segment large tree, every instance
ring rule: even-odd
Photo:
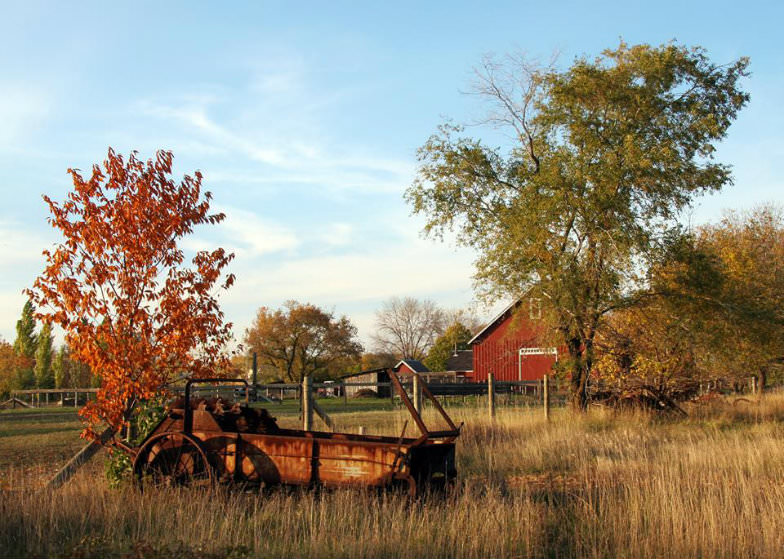
[[[276,371],[279,376],[291,382],[300,382],[306,375],[321,378],[334,377],[354,366],[359,360],[362,353],[362,347],[358,340],[356,328],[346,316],[337,318],[331,313],[311,304],[303,304],[290,300],[285,303],[281,309],[260,308],[252,327],[246,331],[245,342],[251,352],[256,352],[263,368]]]
[[[157,395],[180,376],[213,376],[226,362],[225,346],[231,338],[230,324],[225,324],[216,299],[217,288],[230,286],[234,276],[223,277],[222,272],[233,256],[222,249],[196,252],[189,267],[179,241],[200,224],[218,224],[225,216],[210,213],[210,192],[202,192],[202,176],[199,171],[177,182],[171,178],[173,157],[170,151],[157,151],[155,158],[144,162],[133,152],[126,158],[110,149],[103,165],[94,165],[88,178],[73,168],[68,171],[73,181],[73,189],[60,204],[45,196],[51,214],[50,222],[64,238],[52,251],[44,251],[47,265],[28,294],[39,310],[38,317],[60,325],[73,358],[90,368],[101,379],[97,396],[79,412],[87,421],[85,436],[95,436],[94,428],[100,421],[117,430],[129,422],[138,403]]]
[[[425,358],[424,363],[431,371],[445,371],[448,359],[454,355],[458,351],[470,349],[468,343],[473,336],[472,331],[462,323],[456,321],[444,331],[444,333],[436,339]]]
[[[517,297],[526,289],[535,289],[551,310],[559,340],[569,351],[573,403],[583,409],[587,400],[586,385],[594,358],[594,340],[607,313],[627,304],[640,284],[637,272],[659,239],[696,195],[717,190],[731,182],[730,168],[713,160],[715,147],[749,97],[739,86],[749,62],[744,58],[722,66],[710,61],[703,49],[670,44],[657,47],[622,44],[594,59],[579,58],[566,70],[533,67],[520,58],[501,64],[488,60],[478,72],[477,93],[492,103],[488,123],[511,133],[512,146],[506,152],[464,135],[461,126],[445,125],[420,148],[417,180],[405,194],[415,212],[427,216],[426,233],[440,236],[453,229],[459,242],[477,249],[476,281],[489,297]]]
[[[376,332],[373,338],[374,343],[379,352],[390,353],[402,359],[423,359],[437,337],[443,332],[445,319],[444,311],[431,300],[421,300],[411,297],[393,297],[383,302],[381,309],[376,312]]]

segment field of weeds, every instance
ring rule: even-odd
[[[555,409],[548,424],[535,409],[501,409],[493,422],[482,408],[453,408],[453,418],[466,423],[457,447],[460,482],[452,494],[412,501],[404,495],[352,490],[310,492],[306,490],[271,488],[260,491],[165,489],[140,492],[129,486],[110,490],[98,459],[62,489],[50,492],[41,489],[46,478],[80,445],[76,417],[63,412],[30,414],[27,420],[0,414],[0,555],[4,557],[663,557],[781,557],[784,542],[784,397],[772,394],[762,402],[716,403],[688,408],[689,419],[670,419],[595,409],[583,415]],[[406,416],[399,411],[341,414],[339,423],[348,430],[362,425],[370,432],[399,434]]]

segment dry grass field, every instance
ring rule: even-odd
[[[79,444],[75,417],[66,413],[39,414],[24,420],[0,414],[0,557],[729,557],[782,557],[784,550],[784,399],[776,394],[758,402],[722,403],[690,407],[687,420],[662,419],[644,414],[614,413],[598,409],[582,416],[558,409],[547,424],[538,410],[502,409],[493,423],[482,408],[454,408],[452,416],[466,424],[458,446],[459,485],[451,495],[411,501],[403,495],[357,491],[320,491],[268,489],[262,491],[170,489],[140,493],[131,487],[110,489],[102,474],[100,460],[83,471],[68,485],[54,492],[40,490],[43,482]],[[364,412],[340,415],[341,426],[399,434],[405,415],[397,412]]]

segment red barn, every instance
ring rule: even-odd
[[[470,340],[473,350],[473,365],[472,380],[476,382],[486,381],[489,373],[493,373],[496,380],[507,381],[530,380],[539,380],[550,371],[552,366],[557,359],[557,350],[551,347],[541,347],[540,337],[543,332],[541,300],[531,297],[524,297],[508,306],[485,327]]]

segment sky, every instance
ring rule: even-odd
[[[239,340],[260,306],[277,307],[288,299],[309,302],[352,319],[367,346],[374,329],[374,313],[391,295],[428,298],[449,309],[473,304],[473,252],[451,243],[421,238],[423,219],[412,215],[402,196],[416,174],[416,151],[445,119],[468,123],[481,117],[485,109],[475,96],[467,95],[473,69],[485,55],[521,52],[546,60],[556,51],[564,68],[579,55],[594,56],[620,42],[661,44],[671,40],[704,47],[713,61],[723,63],[749,55],[752,75],[743,82],[752,97],[718,149],[717,159],[734,167],[735,185],[698,202],[682,219],[695,225],[718,220],[725,209],[743,210],[765,202],[784,203],[784,129],[781,24],[784,6],[773,2],[456,2],[61,2],[2,2],[0,33],[0,336],[11,342],[25,298],[22,292],[45,267],[41,252],[61,239],[48,224],[43,194],[61,201],[71,186],[67,168],[88,169],[105,158],[108,146],[123,154],[135,149],[146,160],[158,149],[173,150],[178,175],[200,170],[217,209],[228,216],[221,225],[198,229],[186,242],[187,248],[221,246],[235,252],[236,285],[221,297],[221,305]],[[495,309],[478,307],[479,316],[491,316]]]

